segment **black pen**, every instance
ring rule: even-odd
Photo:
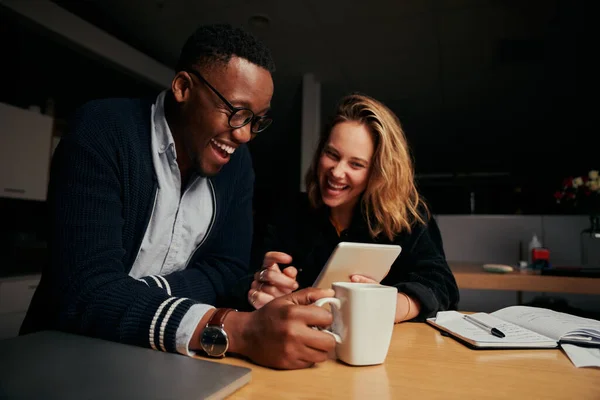
[[[504,338],[505,334],[498,329],[494,327],[488,325],[474,318],[469,315],[464,315],[464,319],[481,328],[493,335],[500,338]]]

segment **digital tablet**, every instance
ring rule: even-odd
[[[350,281],[350,276],[356,274],[363,275],[379,282],[387,275],[392,265],[401,252],[401,247],[398,245],[391,245],[345,242],[340,242],[334,250],[312,286],[326,289],[331,288],[332,282],[346,282]]]

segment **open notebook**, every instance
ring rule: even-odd
[[[483,329],[464,319],[464,314],[454,311],[438,312],[435,318],[428,318],[427,323],[447,333],[472,348],[555,348],[561,343],[568,343],[587,346],[600,347],[600,321],[579,317],[542,308],[523,306],[512,306],[490,313],[476,313],[470,315],[486,324],[497,328],[505,334],[504,338],[497,337]]]

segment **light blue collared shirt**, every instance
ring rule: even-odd
[[[163,276],[185,269],[196,248],[200,245],[208,232],[214,211],[214,192],[211,184],[207,178],[194,175],[182,195],[181,190],[182,182],[173,137],[166,119],[164,109],[165,90],[158,95],[156,103],[152,106],[151,139],[152,157],[158,183],[158,188],[151,217],[138,254],[129,275],[136,278],[150,277],[170,295],[171,291],[167,280]],[[192,306],[183,318],[176,333],[176,345],[179,353],[193,355],[189,348],[190,339],[197,325],[206,312],[215,307],[204,304],[197,304]],[[160,307],[155,313],[161,313]]]

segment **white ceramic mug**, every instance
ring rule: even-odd
[[[332,334],[336,340],[336,354],[338,359],[350,365],[372,365],[384,363],[388,351],[394,326],[398,288],[377,284],[336,282],[332,284],[336,297],[318,299],[314,304],[321,307],[330,304],[334,318],[331,330],[321,329],[325,332]]]

